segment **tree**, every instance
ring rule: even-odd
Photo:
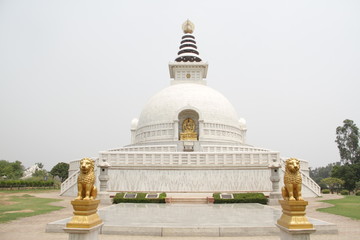
[[[38,168],[43,169],[44,165],[40,162],[38,163],[36,163],[34,164],[38,166]]]
[[[20,161],[11,162],[4,160],[0,160],[0,177],[7,179],[18,179],[22,177],[24,172],[24,167]]]
[[[332,193],[334,193],[334,189],[335,190],[338,192],[340,188],[344,185],[345,181],[341,179],[332,177],[328,177],[321,180],[321,184],[322,183],[326,185],[327,185],[331,192]]]
[[[355,190],[358,191],[360,190],[360,181],[357,181],[355,184]]]
[[[54,177],[57,176],[61,178],[61,182],[62,182],[68,178],[69,163],[60,162],[53,167],[50,172]]]
[[[347,119],[343,121],[344,125],[336,128],[336,138],[335,142],[337,143],[340,155],[341,161],[344,164],[351,164],[360,163],[360,158],[359,135],[359,130],[355,123],[351,120]]]
[[[356,182],[360,180],[360,164],[355,164],[349,165],[351,164],[346,164],[344,165],[338,166],[334,166],[334,167],[331,174],[332,177],[339,178],[345,181],[344,186],[344,188],[350,191],[354,190],[356,186]]]
[[[340,162],[336,162],[338,163],[331,163],[329,164],[325,167],[320,167],[313,169],[310,168],[310,177],[318,184],[319,184],[322,189],[327,188],[327,186],[323,183],[321,183],[321,180],[325,178],[331,177],[331,173],[334,166],[336,165],[340,165]]]
[[[32,175],[32,177],[36,177],[41,179],[43,180],[47,179],[48,173],[46,170],[42,169],[37,169]]]

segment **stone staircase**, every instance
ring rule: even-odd
[[[211,204],[214,202],[214,198],[212,197],[212,193],[168,193],[166,199],[166,203],[175,204]]]
[[[74,195],[72,188],[74,188],[77,183],[77,179],[80,172],[80,170],[77,170],[71,175],[61,184],[60,195],[61,196],[76,196],[76,194]]]
[[[171,198],[166,198],[166,203],[175,204],[210,204],[214,203],[214,199],[213,197],[199,198],[194,197],[192,198],[180,198],[182,197],[173,198],[169,197]]]

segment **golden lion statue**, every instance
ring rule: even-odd
[[[79,200],[93,200],[96,198],[97,194],[97,190],[95,186],[94,187],[95,182],[94,163],[93,159],[87,158],[83,158],[80,162],[80,174],[79,174],[77,183],[78,187],[78,195],[76,199]]]
[[[285,186],[283,187],[282,188],[282,195],[284,199],[285,200],[294,201],[296,200],[303,201],[301,190],[302,186],[302,180],[300,172],[300,161],[295,158],[291,158],[286,160],[286,165],[285,169],[284,182]]]

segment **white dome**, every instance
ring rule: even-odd
[[[200,118],[199,119],[205,122],[227,124],[235,127],[239,127],[239,124],[236,112],[230,102],[221,94],[215,90],[205,85],[190,83],[180,84],[172,85],[162,90],[153,96],[146,104],[139,118],[138,128],[149,125],[161,123],[173,123],[177,118],[179,113],[183,110],[188,109],[192,109],[198,112]]]
[[[221,94],[215,90],[205,85],[193,83],[183,83],[169,86],[154,95],[146,104],[139,118],[137,129],[137,138],[136,142],[141,142],[153,140],[174,140],[174,132],[171,132],[174,122],[178,120],[179,113],[185,110],[194,110],[199,116],[199,122],[202,121],[205,125],[204,129],[210,129],[211,127],[219,129],[226,129],[233,132],[228,134],[237,139],[239,136],[234,136],[234,132],[238,133],[240,129],[240,124],[235,110],[230,102]],[[168,129],[167,133],[161,134],[156,132],[150,133],[151,129],[161,131]]]

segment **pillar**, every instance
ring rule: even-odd
[[[281,194],[279,185],[280,179],[280,167],[281,167],[279,162],[277,159],[273,159],[271,164],[269,166],[271,173],[270,179],[272,183],[272,191],[269,196],[269,205],[278,205],[278,200],[282,198],[282,194]]]
[[[109,179],[108,171],[110,166],[108,162],[106,162],[106,159],[103,159],[101,163],[98,166],[100,169],[99,179],[100,183],[100,190],[98,194],[99,199],[101,200],[102,204],[111,204],[111,201],[109,193],[107,191],[107,183]]]

